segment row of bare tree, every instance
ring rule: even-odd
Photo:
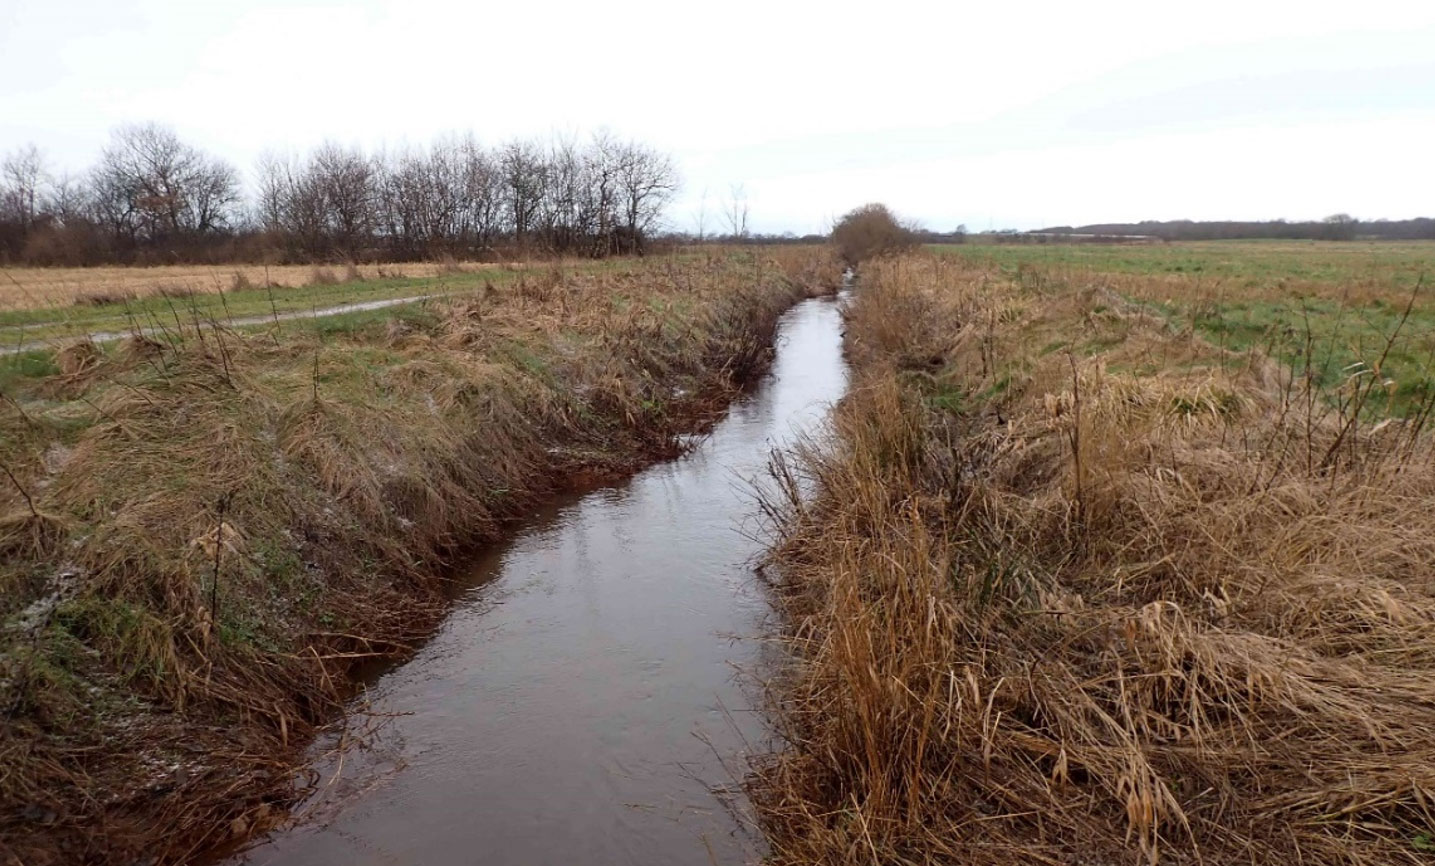
[[[95,167],[81,176],[56,176],[33,145],[11,152],[0,163],[0,260],[41,265],[258,259],[310,261],[488,257],[501,247],[534,253],[599,256],[641,251],[679,187],[676,168],[668,156],[648,146],[601,132],[585,140],[561,136],[546,140],[515,140],[494,148],[483,147],[470,135],[445,137],[425,147],[375,154],[329,142],[303,156],[266,155],[257,167],[252,200],[246,196],[239,172],[231,165],[180,140],[171,129],[149,124],[117,128]]]

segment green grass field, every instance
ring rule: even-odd
[[[1435,270],[1435,241],[1391,242],[1246,241],[1215,241],[1140,245],[1088,244],[935,245],[932,249],[1012,268],[1025,264],[1050,268],[1070,268],[1147,276],[1166,275],[1212,279],[1245,288],[1323,284],[1331,285],[1372,283],[1396,287],[1413,287],[1422,274]]]
[[[1435,391],[1435,242],[1371,243],[1245,241],[1129,245],[951,245],[934,247],[941,254],[959,256],[1032,283],[1109,289],[1166,317],[1175,327],[1192,329],[1209,342],[1233,351],[1262,350],[1284,361],[1301,374],[1309,373],[1334,396],[1371,376],[1380,376],[1387,399],[1371,410],[1405,415]]]

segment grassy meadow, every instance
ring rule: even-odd
[[[617,474],[666,453],[767,362],[778,316],[798,298],[835,287],[837,270],[824,251],[785,249],[772,256],[724,252],[513,272],[353,286],[439,294],[444,298],[387,309],[238,329],[201,317],[103,345],[83,341],[0,358],[0,624],[0,860],[27,863],[181,862],[270,826],[297,794],[295,772],[316,726],[334,717],[347,693],[347,670],[360,660],[402,655],[436,623],[446,608],[444,568],[472,545],[495,537],[538,498],[567,483]]]
[[[1086,270],[1163,279],[1167,277],[1202,277],[1243,289],[1267,289],[1279,287],[1341,288],[1367,283],[1409,288],[1435,263],[1435,242],[1335,242],[1292,240],[1263,240],[1255,241],[1197,241],[1139,244],[986,244],[940,245],[932,249],[999,267],[1018,267],[1024,264],[1049,270]]]
[[[1238,351],[1254,350],[1279,358],[1329,391],[1375,376],[1387,392],[1378,409],[1403,414],[1418,410],[1435,384],[1435,242],[1222,241],[1139,245],[961,245],[937,247],[937,251],[1024,281],[1096,284],[1144,306],[1222,348]]]
[[[53,276],[44,269],[6,269],[11,281],[0,285],[0,348],[37,343],[58,344],[94,333],[154,332],[212,322],[229,326],[237,320],[282,317],[346,305],[422,295],[443,295],[470,292],[484,284],[507,281],[523,268],[519,265],[448,264],[404,264],[380,266],[241,268],[206,269],[179,267],[62,269],[63,276]],[[602,263],[562,263],[569,270],[602,268]]]
[[[771,684],[784,751],[758,763],[749,787],[777,864],[1247,863],[1427,864],[1435,835],[1435,444],[1427,428],[1428,391],[1405,385],[1427,374],[1429,299],[1413,292],[1433,246],[1262,244],[1195,244],[1164,247],[953,247],[864,263],[846,327],[854,388],[835,412],[832,435],[774,463],[772,550],[764,566],[784,615],[793,661]],[[1327,356],[1340,375],[1318,375]]]
[[[0,274],[0,313],[70,307],[92,307],[114,302],[141,300],[160,295],[176,297],[239,292],[252,288],[296,289],[346,283],[415,279],[424,280],[472,271],[499,268],[499,265],[448,261],[369,265],[261,265],[239,264],[202,266],[198,265],[67,267],[6,267]]]

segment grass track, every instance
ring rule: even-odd
[[[226,323],[230,320],[299,313],[347,304],[417,295],[460,293],[480,287],[486,282],[505,283],[512,280],[515,270],[491,267],[480,271],[439,276],[363,280],[338,284],[195,293],[175,298],[159,295],[94,305],[47,307],[18,310],[0,310],[0,344],[75,339],[93,332],[124,332],[135,328],[170,327],[197,321]]]

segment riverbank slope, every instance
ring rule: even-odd
[[[760,766],[750,785],[777,863],[1426,863],[1435,835],[1435,570],[1435,451],[1424,428],[1431,404],[1386,401],[1403,384],[1381,376],[1382,338],[1350,377],[1330,388],[1250,347],[1223,349],[1092,276],[1026,267],[1014,272],[954,256],[918,255],[864,265],[847,326],[854,387],[834,416],[835,439],[776,465],[786,493],[769,501],[778,529],[766,571],[779,593],[796,662],[771,685],[786,750]],[[1309,358],[1350,349],[1313,344]],[[1377,417],[1390,404],[1403,418]]]
[[[22,863],[178,862],[272,824],[296,794],[294,763],[318,724],[334,716],[348,690],[345,672],[360,660],[406,654],[446,610],[444,567],[460,552],[495,536],[543,494],[587,478],[621,473],[678,449],[676,436],[695,427],[768,361],[775,321],[797,298],[831,288],[838,275],[819,250],[768,256],[733,254],[638,261],[594,270],[546,270],[438,302],[245,333],[223,328],[177,329],[106,350],[80,343],[35,370],[16,367],[6,379],[0,452],[7,473],[0,499],[0,657],[5,721],[0,738],[0,850]]]

